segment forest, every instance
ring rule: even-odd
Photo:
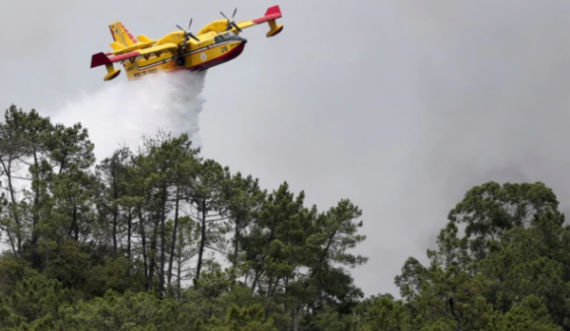
[[[256,177],[238,172],[211,159],[202,158],[188,136],[159,131],[154,136],[142,137],[140,149],[120,148],[103,160],[96,161],[87,129],[80,123],[67,127],[40,115],[36,110],[25,111],[13,105],[6,110],[0,128],[0,230],[5,249],[0,256],[0,330],[133,330],[274,331],[329,330],[333,331],[412,330],[425,331],[498,330],[570,331],[570,227],[566,224],[554,191],[542,183],[483,183],[469,189],[447,215],[442,215],[442,228],[437,238],[437,247],[426,251],[427,257],[409,257],[394,280],[401,293],[366,295],[355,284],[350,270],[369,262],[367,257],[354,254],[351,250],[367,239],[362,233],[361,209],[347,198],[323,211],[305,204],[304,192],[292,193],[286,181],[272,191],[261,187]]]

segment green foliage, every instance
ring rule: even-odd
[[[411,327],[423,330],[541,330],[570,330],[570,306],[568,286],[570,282],[569,261],[570,227],[563,227],[564,215],[557,210],[558,202],[553,192],[542,183],[528,184],[499,184],[491,182],[470,190],[462,201],[449,214],[449,223],[441,232],[438,238],[439,250],[428,250],[429,266],[422,266],[415,258],[410,258],[403,267],[402,274],[396,277],[396,284],[400,287],[404,305],[409,313]],[[462,238],[457,224],[466,223]]]
[[[3,300],[0,312],[4,326],[16,329],[66,329],[73,330],[110,329],[135,330],[200,328],[206,330],[281,330],[298,327],[313,317],[347,315],[362,295],[345,267],[355,267],[366,262],[366,258],[348,253],[365,237],[358,234],[360,210],[346,199],[325,213],[304,206],[304,191],[295,197],[286,183],[270,194],[261,189],[257,179],[231,171],[213,160],[202,160],[186,134],[176,137],[162,131],[155,137],[145,137],[139,151],[121,148],[96,165],[88,132],[80,123],[68,127],[53,123],[33,110],[27,113],[11,105],[0,128],[0,159],[3,193],[0,197],[0,232],[11,249],[0,258],[0,292],[7,297],[14,296],[18,301]],[[53,293],[35,292],[24,295],[21,286],[42,281]],[[46,307],[46,300],[62,302],[50,308]],[[21,187],[20,178],[28,179],[31,184]],[[223,270],[220,266],[229,264],[230,268]]]
[[[9,250],[0,255],[0,330],[93,330],[318,331],[402,331],[511,330],[570,331],[570,232],[553,191],[541,183],[500,184],[491,182],[472,188],[448,215],[448,221],[437,237],[438,248],[427,251],[428,264],[409,256],[395,280],[402,298],[386,294],[366,297],[354,283],[350,270],[367,262],[367,258],[350,251],[367,238],[360,233],[362,211],[347,198],[324,211],[305,205],[305,192],[292,193],[286,181],[272,192],[261,188],[258,179],[233,172],[215,161],[200,158],[187,135],[175,137],[161,131],[156,137],[145,137],[139,151],[121,148],[96,165],[87,130],[79,123],[70,127],[55,123],[33,111],[25,112],[11,105],[0,128],[0,233]]]

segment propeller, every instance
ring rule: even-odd
[[[185,30],[181,27],[179,25],[175,25],[181,30],[184,31],[185,37],[185,39],[184,44],[186,44],[190,37],[196,40],[196,41],[200,41],[199,39],[190,32],[190,28],[192,23],[192,19],[191,17],[188,28],[189,29]]]
[[[236,8],[233,13],[232,18],[231,20],[224,15],[223,12],[220,12],[221,15],[228,20],[227,30],[231,30],[230,29],[231,26],[235,27],[238,31],[242,32],[242,31],[237,25],[234,20],[235,15],[237,11],[237,8]]]

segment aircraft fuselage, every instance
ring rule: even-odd
[[[188,43],[185,49],[180,49],[177,55],[166,53],[161,56],[139,59],[133,62],[125,61],[123,65],[127,74],[128,80],[134,80],[139,79],[145,76],[161,72],[170,72],[182,70],[198,71],[202,71],[232,60],[236,58],[243,52],[247,39],[241,37],[230,32],[220,33],[209,32],[205,35],[199,35],[201,42],[192,43]],[[157,42],[159,46],[162,42],[175,41],[179,38],[183,38],[183,33],[173,32]],[[179,59],[183,59],[182,63]]]

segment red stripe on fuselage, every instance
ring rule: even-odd
[[[194,71],[201,70],[205,70],[213,67],[236,58],[243,52],[246,43],[242,43],[222,56],[219,57],[189,68],[182,68],[172,69],[165,72],[170,73],[179,71],[184,70]],[[163,64],[162,61],[147,67],[144,67],[144,69],[137,68],[137,70],[146,70]],[[136,53],[138,52],[133,52],[122,55],[123,56],[130,54]],[[111,59],[112,61],[116,61],[117,57]],[[138,79],[145,77],[146,76],[142,76]],[[168,60],[169,62],[174,60]]]
[[[199,65],[194,66],[187,69],[191,71],[200,70],[205,70],[234,59],[242,53],[246,44],[242,42],[237,46],[229,52],[217,58],[210,60]]]

